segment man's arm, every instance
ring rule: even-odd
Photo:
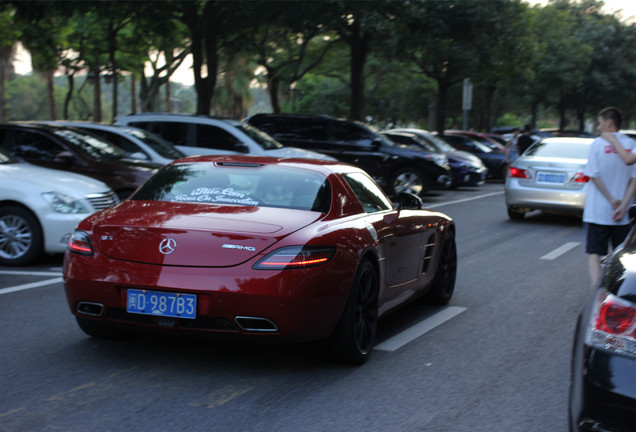
[[[627,165],[631,165],[636,163],[636,154],[635,154],[624,149],[622,145],[613,133],[609,132],[605,132],[601,134],[601,137],[611,143],[620,157]]]
[[[615,208],[613,215],[613,220],[618,221],[622,219],[632,198],[636,192],[636,178],[631,178],[629,182],[623,198],[618,207]]]
[[[616,210],[620,205],[623,200],[613,197],[604,184],[602,180],[598,177],[591,177],[591,180],[598,189],[603,195],[610,203],[613,209]]]

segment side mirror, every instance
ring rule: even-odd
[[[379,149],[383,144],[382,140],[379,138],[375,138],[371,143],[372,148],[375,149]]]
[[[248,146],[246,144],[242,143],[236,143],[234,149],[236,152],[241,153],[247,154],[250,151]]]
[[[424,206],[422,199],[420,197],[410,193],[405,192],[401,192],[398,197],[398,209],[401,210],[405,209],[416,210],[421,210]]]

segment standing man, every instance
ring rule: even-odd
[[[626,210],[631,203],[636,187],[636,168],[626,165],[617,153],[612,144],[605,139],[598,137],[593,142],[589,150],[588,159],[584,174],[591,178],[591,182],[588,186],[587,195],[583,215],[583,220],[585,224],[586,250],[588,257],[588,267],[593,287],[597,283],[600,275],[600,257],[607,254],[609,243],[614,248],[623,242],[630,228]],[[636,142],[623,134],[617,134],[622,122],[622,114],[617,108],[609,107],[600,111],[598,118],[598,134],[613,133],[625,149],[629,151],[636,149]]]

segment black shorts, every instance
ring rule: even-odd
[[[608,254],[608,246],[611,241],[612,250],[622,243],[625,239],[631,228],[630,224],[624,225],[601,225],[590,223],[586,223],[585,226],[586,248],[586,253],[590,254],[603,255]]]

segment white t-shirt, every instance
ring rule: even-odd
[[[622,199],[624,195],[630,178],[636,177],[636,164],[627,166],[617,153],[611,143],[598,136],[591,145],[588,156],[588,161],[584,173],[589,177],[599,177],[609,192],[617,199]],[[624,225],[629,223],[629,218],[627,214],[619,221],[612,221],[613,208],[611,204],[590,179],[587,189],[587,194],[582,221],[602,225]],[[636,141],[623,134],[614,133],[618,140],[627,151],[636,151]]]

